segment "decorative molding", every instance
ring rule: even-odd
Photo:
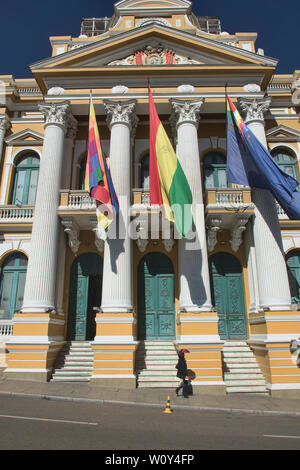
[[[92,226],[92,231],[94,232],[95,236],[94,242],[96,247],[98,251],[102,254],[104,253],[104,247],[105,243],[103,239],[99,238],[98,224],[97,219],[97,218],[93,216],[91,217],[90,218],[90,223]]]
[[[195,60],[176,54],[174,51],[167,48],[160,44],[154,46],[148,45],[141,49],[136,51],[132,54],[122,59],[115,60],[109,63],[108,62],[108,66],[128,66],[151,65],[155,66],[162,65],[187,65],[194,64],[198,65],[203,63],[201,61]]]
[[[5,114],[1,115],[0,116],[0,132],[4,134],[3,135],[10,129],[11,125],[9,117]]]
[[[204,101],[204,98],[199,99],[190,101],[185,100],[185,101],[174,98],[172,98],[168,101],[170,101],[172,108],[171,122],[173,127],[176,126],[176,129],[180,124],[188,122],[198,126],[200,119],[200,110],[202,105]]]
[[[246,217],[237,217],[231,230],[231,236],[230,243],[232,250],[236,252],[238,250],[242,243],[242,235],[243,233],[246,229],[246,223],[247,225],[249,219]]]
[[[78,250],[80,245],[79,236],[79,228],[75,222],[73,221],[72,217],[64,217],[61,222],[64,227],[64,232],[67,234],[69,242],[69,246],[71,249],[73,253],[77,253]]]
[[[207,243],[208,249],[210,252],[214,250],[215,246],[217,243],[217,234],[220,229],[220,227],[222,223],[222,219],[220,218],[212,218],[214,219],[210,219],[210,224],[208,228],[207,239]]]
[[[104,107],[107,113],[107,123],[110,128],[115,124],[119,124],[120,123],[125,124],[129,127],[133,134],[134,134],[138,123],[138,119],[135,113],[136,100],[132,100],[121,102],[120,101],[116,102],[108,100],[103,100]]]
[[[271,97],[260,99],[254,99],[238,98],[238,102],[240,107],[242,111],[245,115],[244,119],[246,124],[250,122],[257,121],[264,123],[264,113],[269,110],[271,102]]]
[[[136,27],[140,27],[145,25],[149,23],[157,23],[162,25],[171,27],[172,25],[164,18],[155,17],[152,17],[148,18],[144,18],[137,22]]]
[[[143,253],[146,249],[148,245],[149,241],[148,239],[137,238],[136,242],[138,247],[139,251]]]
[[[171,252],[174,246],[175,242],[175,240],[173,239],[163,239],[162,241],[165,248],[167,252]]]
[[[67,123],[69,119],[70,113],[70,105],[69,101],[65,101],[60,103],[39,103],[38,108],[45,118],[45,127],[51,124],[55,124],[61,126],[66,130]]]

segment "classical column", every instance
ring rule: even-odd
[[[102,299],[101,312],[111,312],[116,313],[131,312],[133,308],[132,285],[132,242],[128,235],[129,215],[129,210],[131,198],[131,132],[136,129],[137,119],[135,112],[136,100],[132,100],[121,102],[116,102],[108,100],[104,100],[104,105],[108,116],[107,121],[111,131],[110,150],[110,168],[112,180],[119,200],[120,210],[117,222],[117,236],[113,237],[108,236],[108,240],[105,244],[104,255]]]
[[[3,148],[5,133],[6,135],[7,130],[9,130],[10,126],[10,121],[7,115],[5,113],[4,115],[0,115],[0,163],[2,159]]]
[[[57,209],[59,202],[59,195],[66,128],[71,118],[69,101],[58,103],[43,103],[39,105],[39,110],[45,115],[45,129],[43,150],[42,154],[33,223],[31,245],[31,254],[29,258],[23,303],[22,312],[47,312],[55,310],[55,300],[59,223]]]
[[[271,193],[267,190],[259,189],[252,189],[252,199],[255,205],[255,217],[253,223],[253,234],[256,256],[257,273],[259,294],[259,308],[275,311],[291,310],[291,297],[280,229],[275,200]],[[270,98],[258,99],[249,99],[239,98],[239,104],[241,109],[245,114],[245,121],[247,125],[264,147],[267,148],[267,144],[264,126],[264,112],[268,110],[271,100]]]
[[[207,247],[205,228],[205,220],[202,187],[199,154],[197,129],[200,117],[199,115],[201,106],[204,100],[202,99],[190,101],[185,101],[177,99],[170,99],[173,110],[172,120],[176,123],[177,133],[177,144],[176,153],[189,183],[193,197],[193,208],[195,239],[193,242],[183,239],[179,240],[179,265],[180,287],[180,310],[190,312],[211,311],[212,307],[211,302]]]

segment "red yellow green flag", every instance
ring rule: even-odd
[[[149,102],[150,124],[150,167],[149,171],[150,175],[150,204],[163,206],[167,218],[174,223],[179,234],[185,239],[193,223],[193,219],[191,210],[192,200],[192,193],[185,175],[178,159],[163,126],[159,119],[153,99],[150,85],[149,88]]]

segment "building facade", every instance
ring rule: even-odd
[[[232,374],[228,380],[231,346],[243,351],[234,384],[243,391],[243,381],[255,362],[262,377],[264,391],[274,394],[300,394],[300,372],[290,348],[290,340],[300,337],[300,221],[290,221],[268,191],[230,185],[226,179],[226,131],[225,86],[248,126],[285,172],[299,179],[300,141],[300,70],[284,75],[276,74],[277,60],[264,55],[264,51],[255,47],[256,33],[223,33],[218,17],[195,17],[188,0],[122,0],[115,4],[112,18],[83,19],[79,37],[51,37],[52,56],[31,65],[32,79],[16,79],[12,76],[1,76],[0,123],[1,184],[0,191],[0,265],[1,269],[0,312],[1,364],[5,377],[46,381],[54,376],[58,358],[66,353],[66,346],[71,342],[90,345],[92,359],[89,380],[96,384],[135,388],[142,376],[138,356],[149,344],[162,354],[166,345],[189,349],[188,364],[197,392],[224,393],[231,390]],[[193,193],[194,239],[181,239],[172,225],[168,226],[161,208],[149,204],[149,121],[148,80],[151,86],[158,114],[173,144]],[[83,189],[88,137],[89,94],[93,97],[103,149],[109,160],[110,170],[120,204],[120,216],[111,226],[109,240],[98,239],[95,203]],[[173,363],[166,361],[159,373],[166,376]]]

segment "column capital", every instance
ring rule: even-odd
[[[9,117],[5,114],[1,115],[0,116],[0,131],[1,131],[5,134],[7,130],[9,130],[11,126]]]
[[[136,100],[119,101],[105,100],[103,102],[105,109],[107,113],[107,123],[110,128],[115,124],[124,124],[128,126],[133,133],[135,133],[138,121],[135,111],[136,104]]]
[[[45,123],[44,127],[51,125],[57,125],[61,127],[66,131],[67,127],[68,119],[69,121],[71,115],[70,106],[70,101],[63,101],[65,102],[49,103],[39,103],[38,107],[40,111],[45,117]]]
[[[186,123],[191,123],[198,127],[200,119],[200,110],[202,105],[204,101],[204,97],[196,100],[181,100],[176,98],[172,98],[169,100],[172,107],[172,112],[171,119],[177,127],[181,124]]]
[[[271,102],[271,96],[266,98],[259,99],[239,98],[238,100],[239,106],[244,114],[245,116],[245,123],[248,124],[255,121],[264,124],[264,113],[269,109]]]

